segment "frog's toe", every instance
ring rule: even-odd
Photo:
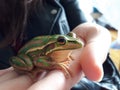
[[[61,68],[66,78],[68,78],[72,77],[72,74],[69,68],[69,66],[63,63],[59,63],[60,67],[60,70]]]

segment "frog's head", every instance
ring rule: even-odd
[[[83,47],[83,43],[80,39],[76,38],[76,34],[72,32],[71,32],[66,35],[60,35],[57,37],[57,41],[56,45],[57,45],[56,49],[64,49],[62,50],[66,49],[65,50],[69,49],[67,50],[72,49],[77,49]]]
[[[76,39],[76,34],[72,32],[71,32],[66,35],[57,35],[55,36],[56,40],[54,43],[48,45],[49,49],[48,51],[47,49],[48,52],[46,53],[54,52],[52,51],[66,50],[71,50],[75,49],[82,48],[84,44],[83,44],[82,40],[81,40],[77,38]],[[54,48],[52,48],[52,47],[53,47]],[[50,48],[51,48],[51,49],[50,49]]]

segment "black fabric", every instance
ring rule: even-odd
[[[14,55],[14,53],[11,47],[10,46],[6,46],[8,47],[0,48],[0,69],[4,69],[10,67],[9,60],[10,57]],[[0,40],[1,42],[3,38],[1,34],[0,35]]]
[[[4,69],[10,67],[9,60],[9,59],[13,54],[14,56],[14,53],[10,47],[6,47],[1,49],[0,50],[0,69]]]
[[[79,5],[80,1],[78,0],[60,0],[60,1],[64,8],[66,13],[67,19],[69,23],[70,28],[71,30],[75,28],[75,27],[81,23],[86,22],[86,18],[85,18],[83,13],[82,10],[81,10]]]
[[[84,23],[82,22],[86,22],[86,20],[82,11],[79,6],[78,0],[53,0],[51,3],[50,0],[44,0],[47,1],[43,3],[44,8],[42,9],[39,8],[41,7],[37,7],[33,12],[31,12],[29,17],[28,18],[27,25],[26,30],[27,28],[27,35],[29,38],[30,39],[34,37],[35,36],[40,35],[57,34],[66,34],[74,28],[79,24]],[[53,10],[57,10],[57,13],[56,14],[52,14],[51,11]]]

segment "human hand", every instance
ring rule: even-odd
[[[38,77],[35,83],[28,75],[20,75],[14,71],[12,67],[10,68],[5,70],[1,70],[0,73],[0,90],[70,90],[65,86],[63,85],[67,85],[66,78],[65,78],[63,73],[60,71],[53,71],[48,74],[45,78],[42,78],[42,76],[39,76],[39,79]]]
[[[110,43],[111,41],[109,32],[104,28],[98,25],[89,24],[85,23],[86,24],[82,24],[76,27],[73,31],[74,32],[77,34],[78,38],[82,38],[85,44],[85,47],[81,50],[75,50],[71,55],[74,60],[74,63],[70,66],[70,70],[72,73],[72,77],[68,79],[65,78],[63,73],[60,71],[54,71],[50,72],[47,76],[43,77],[40,75],[36,82],[33,82],[31,78],[29,76],[25,75],[20,75],[18,74],[11,68],[7,70],[5,70],[2,74],[1,72],[0,83],[0,90],[14,90],[12,89],[19,90],[70,90],[71,87],[78,81],[82,78],[83,72],[87,78],[91,80],[98,81],[102,79],[103,74],[103,70],[102,65],[105,60],[106,56],[108,52]]]

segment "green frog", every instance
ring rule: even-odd
[[[80,39],[77,38],[75,33],[71,32],[65,35],[55,34],[57,35],[51,35],[39,36],[35,37],[28,42],[19,50],[17,55],[10,58],[10,63],[14,68],[16,71],[21,72],[29,73],[35,76],[39,73],[41,73],[45,71],[49,71],[53,70],[58,69],[63,71],[66,77],[71,76],[72,76],[70,70],[69,71],[70,62],[73,61],[71,54],[72,50],[78,49],[83,47],[84,44],[83,43]]]

